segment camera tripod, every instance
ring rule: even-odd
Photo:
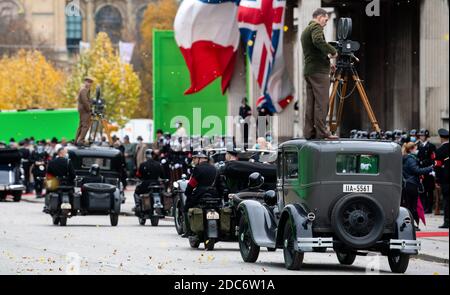
[[[110,127],[108,121],[104,118],[102,114],[94,113],[91,120],[91,125],[89,133],[89,144],[93,144],[98,136],[100,136],[101,137],[105,132],[107,137],[110,144],[112,144],[112,139],[110,135],[111,131],[113,131]]]
[[[345,99],[350,97],[356,87],[357,89],[361,100],[367,113],[373,129],[380,134],[381,130],[380,127],[372,108],[362,82],[354,66],[352,59],[359,61],[353,54],[341,56],[337,64],[337,68],[332,78],[333,86],[330,98],[329,121],[330,130],[334,135],[341,124]],[[347,96],[347,91],[350,76],[355,83],[355,87]],[[336,112],[336,120],[334,120],[335,106],[337,99],[339,96],[339,104]]]

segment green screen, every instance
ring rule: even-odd
[[[69,109],[65,110],[35,110],[12,112],[0,112],[0,140],[3,141],[8,142],[10,138],[14,138],[16,142],[32,136],[37,140],[48,139],[55,137],[59,140],[64,137],[68,140],[74,139],[79,121],[78,113],[76,109]]]
[[[215,116],[219,118],[221,126],[221,134],[213,134],[216,135],[224,135],[226,130],[225,119],[227,115],[227,97],[221,94],[220,78],[198,93],[191,95],[184,95],[184,93],[190,86],[190,79],[189,72],[180,50],[175,41],[173,31],[159,31],[155,30],[153,38],[153,65],[154,69],[153,74],[154,86],[154,121],[155,129],[161,129],[165,132],[169,132],[173,133],[176,129],[170,128],[171,120],[177,116],[185,116],[189,121],[190,126],[185,126],[190,135],[204,135],[208,132],[210,136],[215,125],[208,126],[208,122],[211,118],[204,120],[209,116]],[[201,108],[201,115],[195,116],[193,114],[195,108]]]

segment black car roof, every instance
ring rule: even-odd
[[[20,163],[21,159],[21,155],[19,150],[15,149],[11,149],[7,148],[8,149],[0,149],[0,164],[5,164]]]
[[[392,152],[396,152],[400,149],[399,145],[391,141],[369,140],[348,139],[330,140],[315,140],[295,139],[285,142],[279,146],[282,148],[291,147],[293,146],[298,147],[302,147],[306,146],[312,149],[319,150],[322,152],[332,152],[341,151],[356,152],[360,151],[367,152],[382,152],[387,153]]]
[[[98,157],[109,158],[113,158],[117,157],[121,155],[120,151],[114,148],[104,147],[91,147],[87,148],[69,149],[69,153],[74,155],[77,157]]]

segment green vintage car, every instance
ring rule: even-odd
[[[365,255],[369,251],[378,252],[388,257],[390,267],[393,272],[402,273],[406,271],[411,255],[417,255],[420,248],[420,242],[416,240],[416,235],[411,216],[407,209],[400,206],[402,185],[402,157],[400,147],[396,143],[365,140],[311,141],[300,140],[289,141],[280,146],[278,153],[277,176],[278,180],[277,187],[278,202],[276,206],[271,206],[250,200],[243,201],[238,208],[242,213],[239,225],[239,241],[241,256],[245,262],[256,262],[260,247],[283,249],[286,269],[297,270],[301,268],[305,252],[324,252],[328,249],[334,249],[341,264],[352,265],[357,255]]]

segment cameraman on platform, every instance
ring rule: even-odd
[[[302,33],[301,39],[304,55],[305,66],[304,69],[304,74],[307,85],[307,98],[305,114],[304,138],[309,139],[335,139],[338,137],[331,135],[326,125],[326,120],[328,112],[330,81],[330,58],[336,58],[338,54],[336,49],[325,41],[323,29],[326,26],[329,19],[327,11],[319,7],[313,14],[313,19]]]
[[[86,77],[84,80],[84,86],[80,91],[78,97],[78,109],[80,120],[79,125],[76,136],[76,145],[83,145],[87,134],[91,125],[91,109],[92,107],[90,97],[90,92],[92,85],[94,81],[92,77]]]

